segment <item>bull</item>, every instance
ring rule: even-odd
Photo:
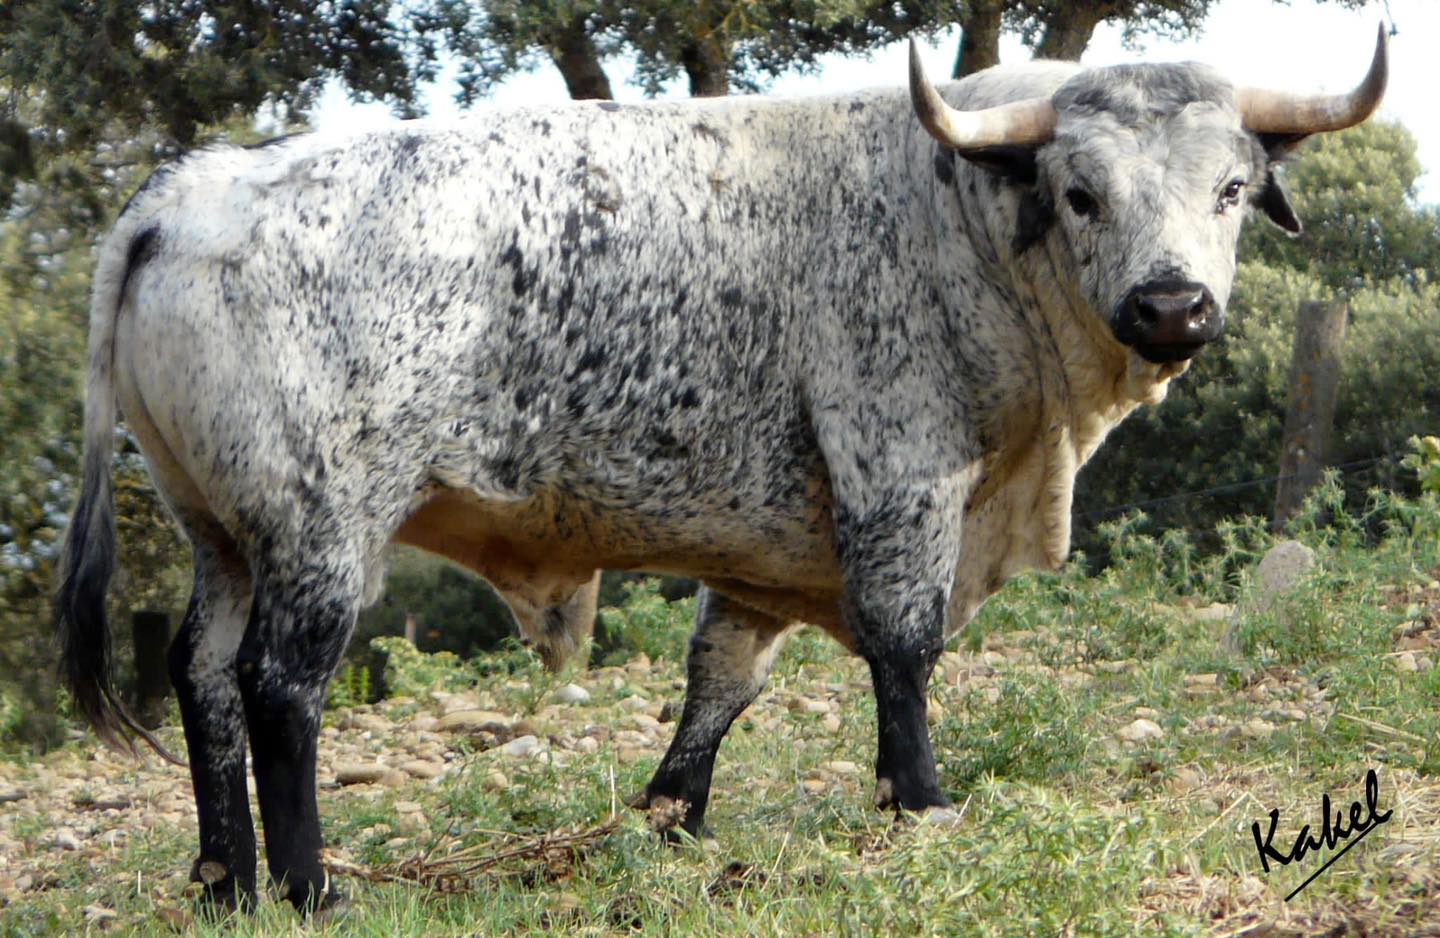
[[[591,102],[484,112],[451,127],[422,123],[351,137],[301,135],[259,147],[197,151],[156,172],[132,198],[99,249],[89,330],[83,483],[66,539],[57,608],[65,674],[76,705],[105,740],[133,747],[143,733],[115,698],[103,601],[114,551],[109,465],[118,406],[193,551],[194,593],[168,657],[188,748],[201,840],[193,874],[212,903],[247,906],[255,897],[257,850],[245,779],[248,740],[271,877],[294,906],[311,911],[337,901],[323,868],[314,768],[324,692],[362,607],[380,591],[384,546],[398,540],[449,557],[494,583],[547,661],[558,662],[585,638],[600,567],[686,574],[703,580],[680,724],[642,799],[658,827],[700,832],[720,739],[758,692],[789,628],[812,622],[868,662],[878,709],[875,804],[939,818],[947,811],[927,731],[925,686],[944,643],[1012,573],[1058,565],[1067,554],[1074,475],[1111,429],[1138,405],[1159,401],[1196,352],[1222,333],[1242,218],[1253,208],[1290,233],[1301,230],[1275,169],[1305,136],[1357,124],[1378,106],[1388,73],[1383,29],[1366,79],[1348,94],[1302,97],[1241,88],[1199,64],[1086,67],[1057,62],[994,68],[937,92],[911,55],[910,92],[886,90],[809,100],[738,99],[633,105]]]

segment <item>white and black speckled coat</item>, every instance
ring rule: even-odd
[[[322,691],[362,604],[379,590],[381,549],[394,539],[444,554],[484,575],[506,595],[526,633],[556,660],[589,628],[595,571],[604,567],[685,573],[705,580],[685,717],[647,800],[660,822],[699,826],[718,739],[759,688],[787,625],[799,619],[822,626],[870,661],[880,703],[879,801],[914,809],[942,803],[924,730],[923,686],[940,646],[1010,574],[1066,556],[1074,474],[1110,429],[1139,403],[1158,401],[1184,364],[1140,355],[1116,318],[1128,295],[1156,277],[1202,285],[1223,317],[1242,212],[1235,181],[1277,221],[1291,220],[1259,139],[1241,129],[1228,83],[1198,65],[1101,69],[1042,64],[988,71],[944,92],[961,109],[1053,94],[1060,118],[1053,141],[1037,149],[957,155],[931,140],[901,89],[808,100],[735,99],[621,106],[591,103],[481,112],[454,126],[420,123],[355,137],[300,135],[257,148],[200,151],[157,173],[134,197],[100,250],[90,337],[86,485],[67,549],[70,666],[81,704],[103,730],[117,731],[93,600],[109,557],[107,456],[116,403],[141,444],[157,483],[196,548],[196,595],[173,654],[201,813],[200,879],[224,900],[254,892],[254,839],[244,802],[243,753],[248,726],[268,830],[271,868],[299,905],[324,899],[313,804],[313,736]]]

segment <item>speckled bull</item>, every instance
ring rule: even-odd
[[[193,873],[213,902],[248,905],[256,892],[256,844],[245,784],[248,739],[272,878],[302,910],[336,901],[321,864],[314,766],[323,695],[362,607],[381,590],[383,547],[395,540],[445,555],[484,576],[507,598],[524,633],[553,664],[585,638],[601,567],[687,574],[703,580],[682,720],[643,800],[657,826],[700,831],[718,743],[760,689],[787,629],[803,621],[823,628],[869,663],[878,707],[877,805],[938,817],[945,811],[926,726],[925,686],[943,644],[1013,572],[1059,564],[1067,553],[1074,474],[1114,425],[1139,404],[1158,401],[1198,348],[1221,334],[1242,218],[1252,207],[1292,233],[1299,229],[1273,168],[1303,137],[1360,122],[1378,105],[1386,74],[1383,33],[1368,77],[1347,95],[1300,97],[1240,88],[1201,65],[999,67],[936,92],[912,56],[911,88],[806,100],[739,99],[634,105],[589,103],[481,112],[454,126],[419,124],[344,139],[306,134],[254,148],[198,151],[159,171],[136,193],[99,251],[90,328],[83,488],[68,535],[58,607],[65,669],[76,703],[106,739],[132,745],[140,733],[112,691],[103,600],[114,551],[109,466],[117,407],[137,439],[159,489],[194,548],[194,595],[170,653],[198,808],[200,848]]]

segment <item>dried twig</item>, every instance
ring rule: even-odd
[[[503,864],[518,860],[541,861],[548,870],[572,862],[577,855],[585,853],[614,831],[620,825],[620,817],[613,815],[595,827],[571,833],[550,833],[496,850],[494,844],[479,844],[457,849],[458,840],[450,836],[442,837],[427,849],[403,861],[379,867],[370,867],[342,859],[327,851],[322,858],[325,866],[331,873],[349,876],[371,882],[397,882],[422,886],[441,893],[459,893],[469,890],[474,878],[490,873]],[[528,871],[513,871],[505,875],[519,875]]]

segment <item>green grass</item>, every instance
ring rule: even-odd
[[[676,849],[659,844],[638,813],[624,811],[619,828],[568,863],[507,863],[473,879],[467,892],[446,896],[411,885],[347,881],[353,905],[345,916],[312,929],[334,935],[907,935],[1206,935],[1270,923],[1285,935],[1361,926],[1373,934],[1422,934],[1439,913],[1440,668],[1401,669],[1399,636],[1436,633],[1437,647],[1411,650],[1432,663],[1440,655],[1437,520],[1411,504],[1380,501],[1365,524],[1307,530],[1320,564],[1293,595],[1260,614],[1248,573],[1263,548],[1253,526],[1236,535],[1233,556],[1198,561],[1178,537],[1145,538],[1133,522],[1116,529],[1123,566],[1089,579],[1077,563],[1062,573],[1021,578],[992,600],[932,681],[933,735],[944,785],[963,813],[956,828],[898,825],[870,806],[874,709],[863,666],[821,636],[802,632],[786,649],[765,697],[739,720],[721,750],[709,820],[715,840]],[[443,837],[481,853],[540,835],[599,824],[654,771],[658,750],[624,762],[612,743],[590,753],[570,753],[567,766],[503,764],[510,784],[498,792],[486,786],[497,754],[477,751],[440,783],[365,798],[348,790],[323,793],[327,838],[353,862],[382,868]],[[0,935],[83,934],[87,906],[114,910],[91,933],[152,934],[189,908],[183,880],[194,849],[188,823],[137,831],[99,855],[45,853],[51,822],[18,814],[9,827],[44,880],[0,912]],[[1382,805],[1396,814],[1288,904],[1282,900],[1321,860],[1261,873],[1248,826],[1279,808],[1281,840],[1317,820],[1325,792],[1342,808],[1361,796],[1368,768],[1379,771]],[[584,721],[624,712],[619,701],[633,694],[679,702],[682,669],[671,652],[648,675],[614,671],[617,686],[598,680]],[[481,689],[504,712],[541,715],[550,690],[581,672],[551,678],[516,664],[482,678]],[[187,922],[188,934],[271,936],[308,932],[288,906],[266,900],[254,915],[223,923]],[[785,705],[797,695],[838,697],[840,730],[827,733],[819,716]],[[425,828],[398,848],[396,800],[422,802]],[[1227,622],[1200,620],[1189,611],[1215,601],[1235,602],[1234,652],[1222,645]],[[1143,713],[1165,733],[1137,745],[1115,735]],[[825,767],[838,760],[862,767],[847,778]],[[1367,544],[1360,529],[1389,532]],[[54,759],[83,757],[86,743]]]

